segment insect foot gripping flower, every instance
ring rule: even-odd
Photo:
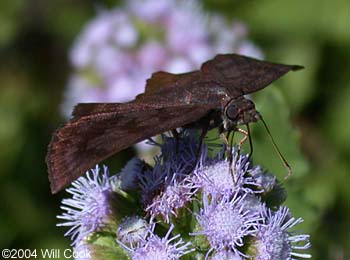
[[[96,168],[86,173],[86,177],[80,177],[79,179],[72,183],[72,187],[67,189],[67,192],[73,196],[68,199],[63,199],[61,209],[66,212],[60,215],[56,217],[65,221],[56,225],[72,227],[65,233],[65,236],[70,236],[73,241],[73,245],[80,243],[93,233],[102,231],[107,232],[114,232],[116,228],[119,217],[118,215],[125,213],[125,209],[121,208],[123,198],[113,190],[113,187],[109,176],[107,167],[103,166],[103,173],[99,176],[100,169],[97,165]]]
[[[247,39],[247,29],[244,24],[237,22],[227,22],[220,15],[213,13],[209,18],[202,8],[199,0],[146,0],[142,1],[132,0],[115,9],[100,11],[95,18],[88,23],[77,37],[70,51],[70,62],[73,68],[73,72],[67,87],[62,108],[63,114],[68,117],[74,105],[80,102],[124,102],[132,100],[137,94],[143,92],[146,80],[155,71],[163,70],[175,73],[181,73],[198,69],[202,63],[220,53],[236,53],[257,58],[262,58],[261,51]]]
[[[165,236],[161,238],[154,233],[155,224],[153,224],[146,237],[142,238],[140,242],[138,242],[136,247],[128,247],[122,244],[122,245],[129,253],[132,259],[133,260],[175,260],[180,259],[180,257],[193,251],[194,249],[189,249],[190,243],[185,243],[180,237],[180,235],[176,235],[170,238],[171,233],[175,226],[171,225]]]
[[[309,235],[295,235],[287,230],[302,222],[301,218],[296,219],[289,216],[289,210],[285,207],[280,207],[278,211],[274,212],[269,209],[265,209],[262,213],[264,220],[264,224],[260,225],[254,239],[252,250],[252,254],[256,260],[268,260],[272,259],[277,260],[291,260],[299,258],[311,258],[311,254],[295,252],[298,250],[304,250],[310,248]]]

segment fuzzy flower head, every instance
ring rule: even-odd
[[[254,212],[259,212],[259,213],[263,210],[265,205],[264,204],[261,200],[261,199],[258,195],[258,194],[247,193],[244,197],[243,202],[246,210],[248,210]]]
[[[161,216],[168,224],[170,221],[170,216],[176,217],[179,210],[184,207],[191,201],[197,190],[190,180],[191,172],[195,168],[196,158],[198,151],[199,144],[197,139],[190,133],[185,131],[180,133],[178,138],[163,136],[163,144],[154,143],[160,146],[161,150],[160,156],[155,158],[155,165],[153,169],[150,169],[140,177],[141,199],[147,213],[149,213],[152,219],[157,216]]]
[[[244,196],[236,195],[232,198],[212,196],[209,202],[209,196],[204,193],[203,200],[203,207],[196,216],[200,229],[200,230],[192,235],[204,235],[210,243],[211,248],[208,252],[208,254],[215,249],[217,251],[228,249],[233,250],[235,253],[243,255],[238,249],[238,248],[243,246],[243,239],[245,236],[252,235],[256,232],[260,219],[259,213],[246,210],[243,202]]]
[[[153,72],[161,70],[176,73],[181,73],[198,69],[202,63],[220,53],[230,53],[235,52],[261,59],[261,52],[247,38],[247,29],[244,24],[227,22],[220,16],[214,13],[210,18],[204,13],[199,0],[146,0],[142,1],[132,0],[117,8],[110,10],[100,10],[95,18],[86,25],[76,39],[70,51],[70,62],[73,67],[74,71],[68,84],[64,102],[62,106],[63,113],[68,116],[74,104],[81,102],[124,102],[132,100],[136,95],[144,91],[146,79],[150,77]]]
[[[295,260],[301,258],[311,258],[310,254],[296,252],[295,250],[304,250],[310,248],[309,235],[294,235],[287,230],[302,222],[301,218],[296,219],[292,217],[289,217],[289,209],[281,206],[277,212],[273,212],[269,209],[265,208],[263,213],[265,220],[265,225],[260,225],[255,240],[256,240],[255,245],[256,251],[254,259],[261,260],[268,260],[272,259],[277,260]]]
[[[269,192],[277,185],[277,181],[275,176],[272,174],[267,172],[260,166],[256,166],[250,169],[249,168],[249,173],[254,179],[257,187],[264,193]]]
[[[229,162],[225,160],[219,161],[214,161],[196,169],[193,179],[193,181],[198,187],[202,188],[204,192],[209,193],[232,193],[236,188],[232,175],[230,171],[230,167]]]
[[[148,236],[138,243],[136,247],[128,247],[124,244],[120,244],[130,253],[132,260],[177,260],[182,256],[193,251],[192,249],[189,249],[190,243],[185,243],[180,237],[180,235],[178,235],[171,237],[171,233],[174,228],[172,224],[165,236],[161,238],[154,233],[154,229],[155,225],[152,225],[152,227],[149,231]]]
[[[186,176],[182,165],[177,165],[170,161],[161,164],[158,162],[153,169],[145,173],[141,179],[140,177],[140,186],[142,190],[141,194],[142,202],[146,212],[150,215],[152,219],[160,215],[164,219],[166,223],[170,223],[170,216],[177,216],[178,210],[182,208],[191,201],[197,190],[190,181],[187,180],[190,179]]]
[[[113,205],[113,199],[114,193],[111,186],[107,167],[103,167],[103,172],[101,176],[99,175],[100,169],[97,165],[96,168],[85,174],[87,175],[81,177],[72,183],[72,187],[65,190],[72,195],[72,198],[62,200],[61,210],[67,211],[61,215],[57,216],[57,218],[66,221],[56,225],[59,226],[66,226],[71,227],[65,234],[65,236],[70,236],[73,241],[73,245],[81,241],[91,233],[102,229],[109,224],[114,212]]]
[[[257,186],[254,178],[249,175],[249,171],[251,168],[251,163],[248,159],[248,155],[238,155],[237,152],[233,152],[234,159],[231,165],[227,159],[224,159],[220,154],[217,159],[208,159],[206,153],[202,153],[199,164],[194,173],[192,180],[195,186],[202,189],[204,193],[215,194],[219,194],[227,196],[230,196],[239,191],[243,191],[246,193],[252,193],[256,192],[251,188]]]
[[[185,179],[178,182],[176,180],[176,174],[174,177],[171,182],[164,186],[164,190],[157,195],[153,197],[151,203],[146,207],[145,211],[149,213],[152,219],[157,216],[161,216],[166,223],[170,222],[170,216],[177,217],[178,215],[178,211],[186,206],[193,198],[197,190],[192,186],[190,182]]]

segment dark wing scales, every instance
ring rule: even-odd
[[[49,145],[48,152],[46,159],[49,174],[49,178],[52,192],[56,193],[76,179],[88,170],[94,167],[97,163],[126,148],[133,144],[168,130],[176,128],[190,123],[206,115],[211,107],[187,105],[156,107],[146,107],[141,104],[133,104],[133,109],[130,109],[130,104],[114,104],[108,107],[113,108],[109,112],[104,106],[104,112],[102,113],[88,115],[80,112],[74,114],[85,114],[80,118],[76,117],[54,133],[53,137]],[[97,111],[98,104],[83,104],[76,107],[77,112],[82,105],[85,111]]]
[[[112,112],[118,113],[138,111],[141,109],[145,110],[149,109],[153,109],[158,107],[160,107],[153,104],[139,104],[135,106],[135,103],[132,102],[128,103],[80,103],[74,107],[74,109],[72,113],[72,121],[78,120],[82,118],[82,117],[108,113],[114,113]]]
[[[160,71],[152,74],[151,78],[147,79],[146,84],[145,93],[148,94],[154,94],[158,92],[158,91],[162,89],[171,87],[175,85],[177,80],[181,78],[181,74],[175,74],[162,71]]]
[[[282,76],[287,72],[302,69],[302,66],[294,65],[288,65],[273,63],[235,54],[223,54],[215,56],[215,58],[206,62],[202,65],[201,70],[206,78],[211,77],[213,81],[220,83],[220,85],[226,88],[232,98],[255,92],[265,87]]]
[[[166,102],[177,102],[180,100],[176,99],[176,94],[173,92],[183,92],[192,86],[199,76],[200,72],[198,71],[194,71],[186,73],[179,74],[175,74],[162,71],[160,71],[152,74],[151,78],[147,79],[146,84],[145,92],[141,94],[136,97],[135,102],[143,102],[146,100],[153,100],[156,96],[157,100],[162,99]]]

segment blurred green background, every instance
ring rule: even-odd
[[[203,2],[206,10],[218,12],[227,17],[242,20],[250,30],[249,38],[261,48],[268,60],[303,65],[307,68],[297,73],[291,73],[274,85],[254,96],[258,109],[263,115],[281,149],[294,169],[294,175],[283,183],[288,191],[287,204],[295,215],[303,217],[305,221],[299,228],[311,235],[313,259],[350,259],[350,175],[349,171],[350,129],[350,5],[348,1],[302,0],[287,1],[275,0],[258,1],[250,0],[208,0]],[[86,22],[93,17],[98,6],[111,7],[118,5],[119,1],[19,0],[2,0],[0,4],[0,223],[0,248],[69,248],[69,240],[63,237],[64,229],[55,227],[60,201],[65,194],[51,195],[44,161],[47,145],[54,129],[64,121],[60,116],[59,107],[70,70],[67,53],[74,39]],[[254,160],[275,172],[282,181],[285,172],[261,124],[257,123],[253,128]],[[117,165],[123,165],[132,153],[117,157]],[[112,172],[117,172],[118,168],[111,168]]]

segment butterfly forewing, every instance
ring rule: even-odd
[[[126,148],[133,144],[163,132],[191,123],[196,119],[205,116],[211,107],[189,105],[177,106],[146,106],[143,104],[133,104],[132,110],[129,104],[117,104],[103,105],[100,110],[100,104],[83,104],[77,106],[75,110],[75,118],[55,133],[49,146],[47,161],[52,192],[55,193],[73,181],[86,171],[94,167],[97,163]],[[77,118],[78,114],[82,117]]]
[[[302,66],[294,65],[287,65],[268,62],[255,59],[235,54],[221,54],[223,55],[218,55],[213,59],[206,62],[202,65],[201,70],[206,78],[211,78],[214,82],[218,82],[223,87],[224,87],[232,98],[255,92],[262,89],[288,72],[294,70],[298,70],[303,68]]]

